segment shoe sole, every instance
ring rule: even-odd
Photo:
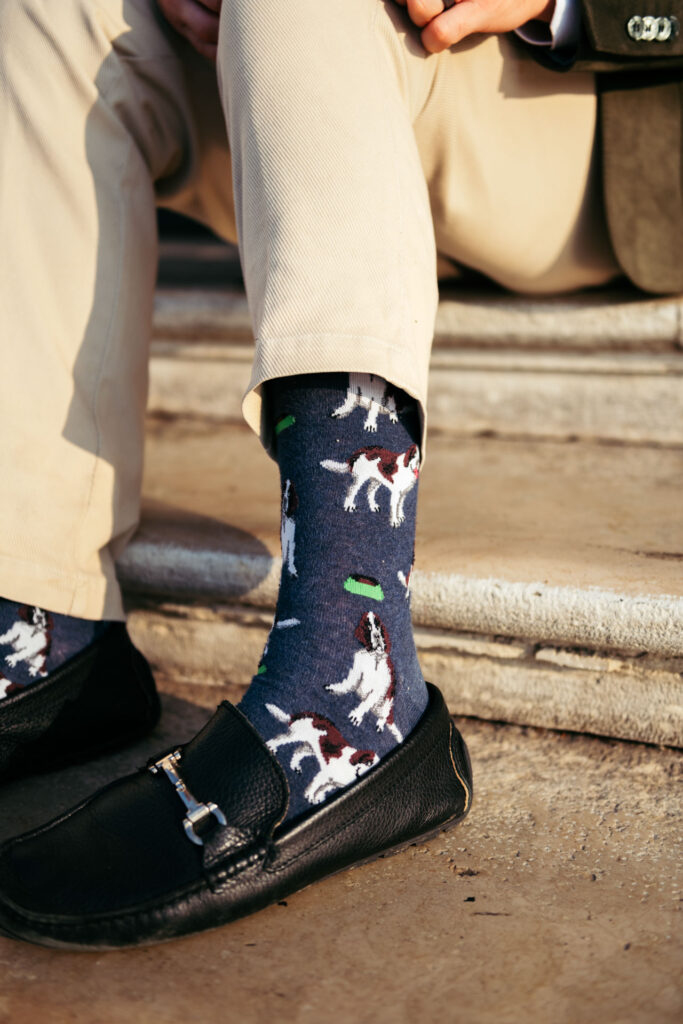
[[[467,817],[469,808],[465,813],[424,834],[343,868],[275,899],[268,906],[272,906],[284,898],[289,898],[307,890],[322,881],[397,855],[411,848],[430,841],[451,830]],[[114,945],[83,945],[71,942],[61,942],[49,939],[32,939],[29,944],[62,951],[83,952],[98,952],[121,951],[122,947]],[[175,941],[193,936],[171,936],[164,939],[155,938],[126,948],[143,948]],[[16,941],[27,942],[24,938],[11,932],[0,926],[0,936]],[[207,934],[229,926],[230,922],[203,929],[202,934]]]
[[[229,702],[223,702],[205,728],[183,748],[184,776],[193,791],[208,793],[218,805],[228,807],[238,833],[252,813],[258,814],[252,835],[231,848],[232,830],[211,832],[201,856],[188,856],[175,799],[147,772],[137,772],[113,783],[46,825],[7,842],[0,851],[4,874],[0,886],[0,927],[3,935],[52,948],[80,951],[143,947],[226,925],[285,899],[332,875],[383,859],[430,840],[460,823],[469,811],[472,798],[471,767],[466,747],[436,687],[429,686],[429,705],[414,731],[370,772],[304,817],[286,823],[287,789],[282,770],[250,723]],[[117,836],[116,822],[124,819],[135,826],[131,837],[127,831],[115,862],[101,825],[112,808],[114,812],[113,834]],[[55,897],[45,870],[45,858],[60,857],[71,888]],[[111,892],[103,893],[95,864],[108,864]],[[155,866],[159,856],[166,856],[167,876],[160,880]],[[137,850],[144,870],[130,878],[130,868]],[[23,893],[35,892],[26,907]],[[97,899],[89,903],[89,884]],[[253,790],[254,778],[263,789]]]
[[[284,898],[289,898],[312,887],[318,883],[378,861],[391,858],[409,849],[430,841],[452,830],[466,818],[471,808],[473,795],[471,780],[472,776],[470,754],[464,744],[462,750],[466,761],[469,784],[469,798],[464,812],[409,840],[400,843],[334,871],[305,885],[275,897],[267,906],[275,905]],[[46,948],[77,952],[98,952],[119,951],[124,947],[110,944],[81,944],[73,942],[65,942],[45,937],[38,939],[31,939],[30,944],[39,945]],[[169,936],[168,938],[144,940],[126,948],[142,948],[166,943],[190,936]],[[17,941],[25,942],[29,941],[0,925],[0,936]],[[207,933],[229,926],[230,922],[225,922],[202,929]]]

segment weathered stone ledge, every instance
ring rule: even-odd
[[[626,653],[534,644],[527,639],[422,628],[416,629],[416,641],[424,675],[442,689],[453,713],[526,725],[592,733],[635,741],[683,746],[683,658],[665,658],[649,655],[634,657]],[[219,688],[247,686],[258,663],[272,620],[272,610],[219,604],[211,606],[137,600],[129,613],[129,626],[135,640],[161,676],[217,688],[216,701],[221,699]]]
[[[457,289],[442,292],[435,328],[435,346],[538,348],[571,351],[601,350],[622,351],[675,351],[683,348],[683,300],[676,297],[653,298],[627,288],[590,291],[567,296],[543,297],[516,296],[493,289]],[[226,289],[191,287],[161,287],[157,290],[154,315],[154,337],[164,339],[205,340],[252,340],[252,330],[244,291],[234,285]]]
[[[437,573],[415,570],[412,577],[412,611],[415,624],[447,630],[453,629],[526,638],[534,642],[550,642],[606,650],[644,652],[672,657],[683,656],[683,598],[664,595],[643,595],[636,597],[595,588],[559,587],[537,582],[512,582],[501,579],[480,579],[456,573]],[[181,598],[190,601],[231,601],[251,607],[275,608],[281,565],[279,558],[242,551],[230,551],[202,546],[199,540],[191,546],[178,541],[170,527],[166,533],[158,527],[154,538],[142,535],[132,541],[118,564],[119,576],[125,589],[132,593],[151,594],[163,599]]]
[[[428,413],[430,429],[455,434],[571,438],[591,438],[634,443],[683,444],[683,352],[642,352],[538,351],[503,347],[475,349],[434,346],[431,360]],[[214,421],[240,421],[241,401],[250,380],[253,346],[245,341],[166,339],[153,341],[150,369],[149,412],[166,416],[192,416]]]

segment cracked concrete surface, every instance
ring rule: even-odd
[[[458,723],[470,746],[475,776],[475,798],[471,815],[454,831],[388,859],[336,876],[250,918],[218,930],[160,947],[112,953],[78,954],[54,952],[0,939],[0,1020],[20,1024],[178,1024],[197,1021],[255,1023],[271,1020],[306,1024],[333,1017],[337,1024],[385,1024],[411,1020],[490,1024],[675,1024],[683,1011],[680,971],[683,937],[680,922],[680,755],[673,750],[461,719]],[[155,735],[135,749],[82,767],[6,786],[0,791],[0,837],[4,838],[51,817],[112,777],[141,765],[150,754],[194,733],[229,688],[166,683],[165,715]]]

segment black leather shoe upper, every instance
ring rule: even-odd
[[[0,701],[0,782],[24,775],[48,770],[91,757],[144,735],[157,722],[160,712],[159,700],[148,664],[131,642],[123,623],[114,623],[92,644],[47,677]]]
[[[227,820],[224,826],[209,814],[199,830],[203,845],[191,841],[183,825],[187,810],[165,773],[146,768],[111,785],[49,825],[7,843],[0,850],[0,931],[48,945],[76,948],[105,948],[159,941],[218,925],[252,912],[328,874],[454,824],[468,811],[471,798],[471,775],[465,745],[450,720],[440,693],[430,686],[430,704],[419,724],[406,740],[360,780],[302,819],[282,825],[288,798],[286,779],[276,759],[240,712],[225,702],[206,726],[180,753],[176,771],[194,802],[218,806]]]

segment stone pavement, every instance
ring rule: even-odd
[[[465,719],[457,720],[469,743],[476,780],[473,811],[461,826],[426,845],[412,847],[397,856],[337,876],[241,922],[171,944],[139,950],[92,954],[55,952],[0,939],[0,1023],[19,1024],[190,1024],[196,1022],[311,1024],[332,1019],[335,1024],[392,1024],[410,1020],[487,1024],[674,1024],[682,1019],[680,893],[680,753],[663,748]],[[0,839],[23,830],[65,809],[100,784],[143,763],[150,754],[192,734],[231,688],[164,681],[165,715],[154,736],[135,749],[85,766],[3,787],[0,793]]]

